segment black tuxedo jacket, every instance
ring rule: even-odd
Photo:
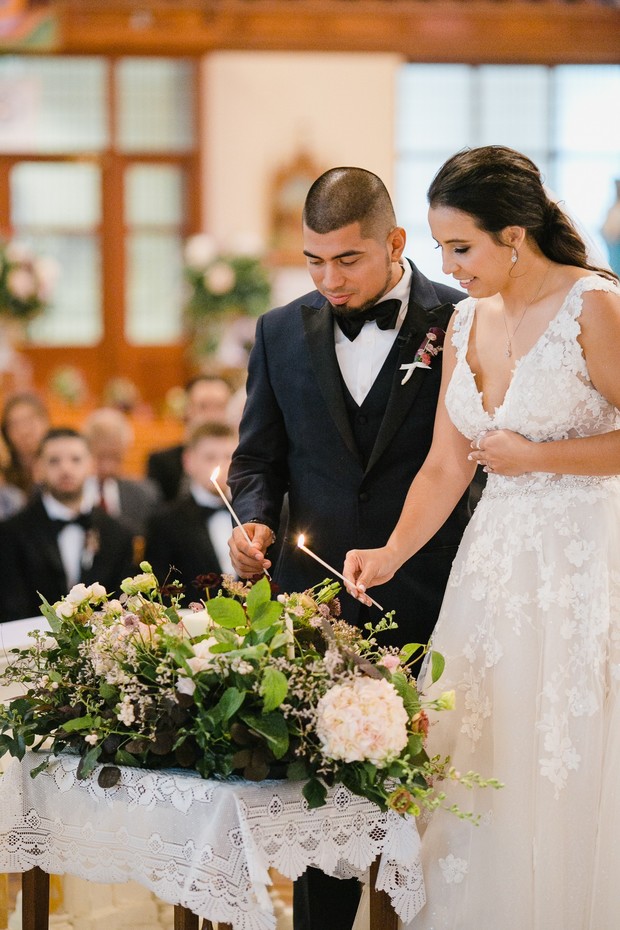
[[[147,476],[155,482],[161,490],[164,500],[174,500],[178,496],[184,474],[183,465],[183,455],[184,447],[182,444],[151,453],[147,462]]]
[[[55,527],[49,518],[41,500],[37,498],[24,509],[0,526],[0,620],[4,621],[36,616],[40,613],[39,591],[52,604],[68,593],[68,585],[61,559]],[[134,572],[131,533],[116,520],[95,507],[92,512],[92,529],[87,532],[95,534],[92,558],[85,562],[80,580],[88,585],[98,580],[109,592],[119,592],[120,581]]]
[[[198,576],[221,572],[221,567],[207,528],[207,518],[192,496],[188,495],[176,501],[166,504],[150,517],[147,525],[145,557],[150,563],[156,576],[162,585],[170,574],[169,580],[180,580],[186,588],[186,606],[192,600],[199,600],[200,591],[192,587],[192,583]]]
[[[303,590],[323,580],[330,573],[296,547],[298,533],[305,533],[307,546],[340,572],[347,549],[383,546],[397,522],[411,481],[421,466],[430,447],[441,376],[441,354],[434,359],[430,370],[416,369],[405,385],[400,365],[412,362],[431,325],[446,329],[455,302],[465,296],[453,289],[430,281],[413,266],[410,305],[398,338],[399,349],[387,408],[366,467],[362,463],[345,406],[343,383],[334,347],[333,320],[324,298],[316,291],[264,315],[258,321],[256,341],[250,357],[246,405],[240,427],[240,439],[229,474],[234,507],[242,522],[257,520],[277,529],[283,495],[289,491],[288,533],[273,571],[274,580],[286,591]],[[386,611],[394,610],[399,629],[393,635],[380,637],[382,643],[426,642],[436,620],[452,561],[470,512],[466,494],[442,528],[388,583],[371,592]],[[368,610],[343,593],[343,617],[352,623],[363,623]]]

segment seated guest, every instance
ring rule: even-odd
[[[5,520],[20,510],[25,505],[27,498],[23,491],[13,485],[5,483],[0,476],[0,521]]]
[[[84,500],[92,505],[96,505],[125,525],[136,536],[142,536],[145,532],[147,518],[161,497],[158,486],[149,479],[134,479],[123,476],[123,465],[127,452],[133,441],[133,430],[125,415],[119,410],[112,408],[101,408],[90,414],[83,425],[83,433],[88,443],[93,460],[94,474],[87,478],[85,487]]]
[[[216,376],[200,375],[189,381],[185,388],[186,400],[184,415],[185,433],[186,439],[196,427],[207,422],[227,423],[227,412],[232,393],[229,384],[223,379]],[[165,500],[173,500],[188,487],[182,485],[184,476],[183,465],[183,457],[184,443],[152,453],[149,457],[147,467],[147,475],[158,484]]]
[[[34,616],[40,613],[39,591],[51,604],[60,599],[78,582],[89,584],[98,581],[110,592],[119,590],[120,582],[133,571],[131,533],[116,520],[97,508],[84,511],[82,504],[84,484],[93,467],[86,440],[75,429],[50,429],[43,439],[35,465],[35,473],[42,493],[21,511],[0,525],[0,620],[5,621]]]
[[[0,431],[5,444],[8,456],[8,461],[3,469],[4,478],[7,484],[17,487],[29,496],[34,490],[33,468],[41,441],[49,427],[49,415],[44,403],[35,393],[20,393],[12,396],[5,404],[0,422]]]
[[[184,468],[189,480],[189,490],[186,495],[158,509],[148,522],[145,554],[160,582],[178,580],[185,586],[188,603],[197,596],[191,584],[198,576],[224,572],[234,574],[227,545],[231,530],[231,517],[210,479],[217,465],[220,469],[217,480],[220,487],[225,490],[229,463],[236,445],[236,434],[232,427],[216,422],[199,425],[191,435],[183,455]]]

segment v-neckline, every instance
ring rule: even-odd
[[[549,321],[545,328],[529,349],[515,360],[512,374],[502,400],[500,404],[494,407],[493,412],[487,409],[484,402],[484,392],[478,389],[475,375],[468,360],[472,327],[476,312],[476,304],[474,306],[467,337],[467,342],[464,355],[464,362],[471,378],[483,412],[488,419],[493,420],[505,406],[514,381],[524,361],[528,359],[547,336],[551,328],[562,314],[574,290],[581,281],[586,280],[591,276],[587,275],[578,278],[571,286],[567,292],[557,312]]]

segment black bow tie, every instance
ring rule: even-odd
[[[332,308],[335,320],[342,331],[348,339],[352,341],[356,339],[365,323],[375,321],[380,329],[385,330],[395,328],[402,301],[395,299],[389,299],[378,303],[374,306],[359,313],[339,313],[337,308]]]
[[[81,513],[70,519],[54,518],[50,518],[50,521],[57,534],[67,526],[76,525],[80,526],[86,530],[90,529],[92,526],[92,513]]]

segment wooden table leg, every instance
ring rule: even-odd
[[[49,922],[49,882],[50,876],[36,866],[22,875],[22,930],[48,930]]]
[[[174,905],[174,930],[199,930],[199,917],[190,910],[180,905]]]
[[[398,922],[397,916],[393,908],[388,894],[384,891],[379,891],[375,888],[380,859],[376,859],[372,864],[370,868],[369,902],[370,904],[370,930],[397,930]]]

